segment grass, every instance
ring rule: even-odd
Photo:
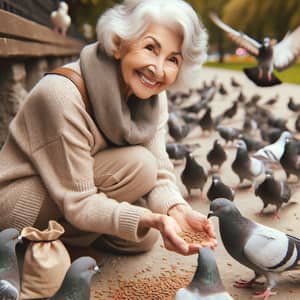
[[[274,72],[279,79],[283,82],[296,84],[300,84],[300,63],[296,63],[298,64],[295,64],[291,67],[281,72],[274,71]],[[244,67],[253,67],[257,64],[254,62],[227,62],[223,63],[213,62],[209,62],[205,64],[205,66],[210,67],[214,67],[233,70],[241,71]]]

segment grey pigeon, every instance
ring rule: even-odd
[[[298,180],[300,179],[300,156],[298,153],[298,148],[297,143],[293,140],[288,139],[285,145],[284,152],[280,160],[280,163],[286,174],[287,180],[291,174],[296,175]]]
[[[0,299],[7,300],[12,300],[19,299],[20,281],[19,271],[17,258],[16,253],[16,245],[22,240],[17,229],[10,228],[3,230],[0,234]]]
[[[191,190],[194,189],[200,189],[200,190],[202,194],[203,187],[207,180],[207,173],[205,169],[198,163],[191,153],[187,153],[186,156],[186,164],[184,169],[181,174],[181,179],[188,192],[189,197],[191,197]]]
[[[296,61],[300,53],[300,25],[291,33],[286,34],[284,38],[278,43],[273,39],[265,37],[262,44],[247,35],[241,32],[235,30],[221,21],[216,14],[211,13],[210,17],[217,26],[226,32],[227,36],[235,43],[241,47],[245,48],[248,52],[256,58],[258,62],[258,66],[254,68],[245,68],[244,71],[248,78],[254,82],[257,86],[270,86],[282,83],[273,73],[274,67],[278,72],[286,69]]]
[[[237,139],[239,135],[242,132],[238,129],[230,127],[226,127],[222,125],[218,125],[216,128],[220,136],[225,140],[226,144],[230,141],[232,142],[236,139]]]
[[[207,192],[207,198],[211,201],[215,200],[214,199],[222,197],[222,198],[226,198],[232,201],[234,200],[235,192],[232,188],[223,183],[220,176],[216,174],[213,174],[212,177],[212,183]]]
[[[214,142],[213,148],[208,152],[206,157],[208,162],[209,162],[212,170],[215,165],[218,167],[219,170],[221,168],[222,164],[226,161],[227,157],[227,155],[220,142],[217,138]]]
[[[230,255],[243,265],[253,270],[255,274],[254,278],[249,281],[240,280],[236,283],[236,287],[250,287],[255,283],[257,278],[261,276],[265,276],[267,280],[267,286],[265,290],[255,296],[266,299],[271,295],[274,294],[273,289],[277,284],[278,275],[284,271],[298,269],[300,268],[300,240],[297,238],[280,231],[255,222],[243,216],[233,202],[223,198],[218,198],[211,203],[208,218],[215,216],[219,218],[219,228],[223,244]]]
[[[267,170],[264,181],[259,184],[255,189],[255,195],[261,198],[263,202],[263,207],[260,213],[263,213],[263,210],[270,204],[276,206],[276,210],[272,216],[279,218],[279,213],[278,215],[279,210],[283,204],[289,201],[291,197],[291,190],[286,182],[279,180],[275,179],[271,170]]]
[[[287,131],[283,131],[285,132],[282,132],[279,138],[272,144],[267,145],[259,150],[253,154],[253,158],[254,157],[258,159],[273,163],[278,163],[280,160],[284,152],[285,146],[285,144],[287,140],[292,138],[291,132]]]
[[[225,289],[220,276],[213,251],[209,247],[205,247],[199,251],[198,258],[198,265],[195,273],[190,284],[187,287],[179,289],[177,292],[174,300],[234,300]]]
[[[67,272],[62,284],[60,288],[49,300],[90,300],[90,287],[92,278],[94,274],[98,273],[100,269],[97,265],[95,260],[93,258],[86,256],[77,259],[73,262]]]
[[[253,183],[254,179],[264,172],[265,168],[265,166],[263,162],[255,158],[250,156],[248,153],[246,144],[243,140],[239,140],[237,143],[237,149],[236,156],[232,164],[232,169],[238,176],[240,180],[240,184],[245,180],[243,179],[247,179]]]

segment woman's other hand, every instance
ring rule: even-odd
[[[194,210],[190,207],[185,205],[177,205],[169,210],[168,215],[172,217],[177,223],[180,227],[182,232],[201,232],[205,233],[207,237],[207,241],[200,242],[202,244],[195,243],[189,244],[189,253],[198,253],[199,249],[207,246],[215,249],[217,245],[216,237],[213,226],[210,220],[204,215],[199,212]]]

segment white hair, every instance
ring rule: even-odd
[[[124,2],[109,9],[99,18],[96,28],[98,40],[100,45],[109,56],[112,56],[118,48],[116,37],[124,41],[131,41],[140,37],[147,29],[150,23],[154,21],[166,25],[174,27],[179,29],[183,37],[182,50],[183,61],[177,79],[170,88],[172,90],[181,90],[194,87],[199,85],[199,78],[200,70],[207,56],[207,42],[208,38],[207,33],[196,13],[190,5],[182,0],[173,0],[169,1],[163,0],[124,0]]]

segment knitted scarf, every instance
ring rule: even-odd
[[[122,95],[120,88],[121,83],[119,78],[120,70],[119,62],[106,54],[99,47],[98,43],[94,43],[84,47],[81,52],[80,57],[80,65],[83,78],[85,82],[89,98],[94,114],[94,118],[102,134],[112,143],[116,145],[129,145],[142,144],[148,142],[154,135],[158,124],[159,110],[158,95],[153,96],[146,100],[142,100],[133,95],[126,101]]]

